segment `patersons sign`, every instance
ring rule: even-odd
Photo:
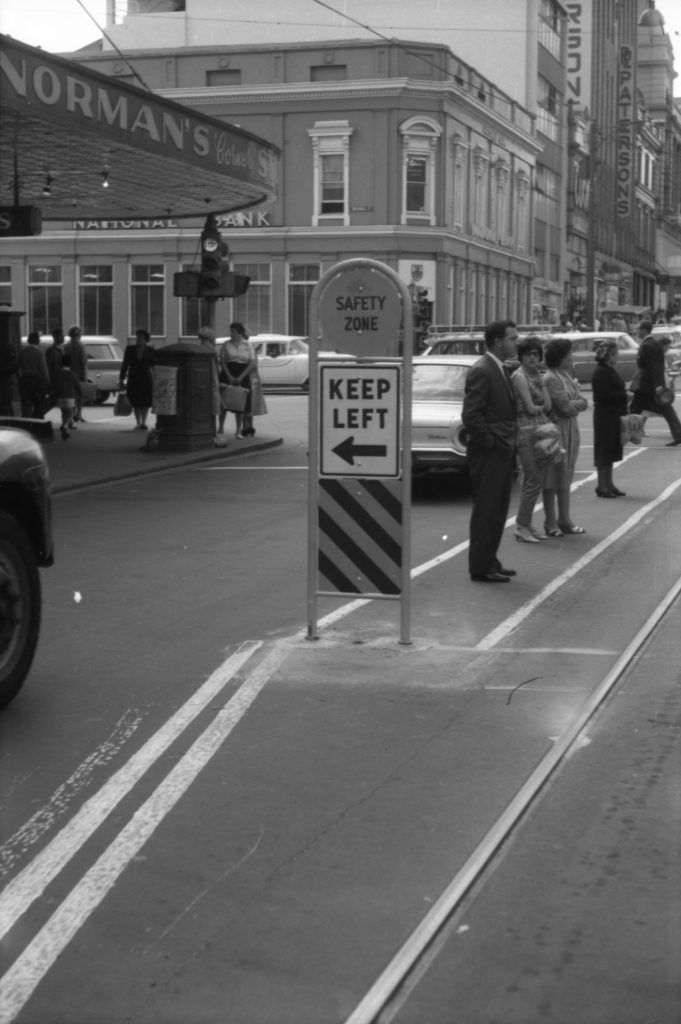
[[[62,126],[66,132],[84,125],[92,132],[102,134],[109,143],[117,142],[171,158],[178,158],[187,163],[277,192],[278,151],[249,133],[196,113],[169,100],[161,99],[124,83],[114,82],[95,72],[75,67],[72,63],[23,46],[4,37],[0,55],[0,94],[3,108],[12,109],[21,114],[36,114]]]

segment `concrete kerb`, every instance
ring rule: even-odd
[[[81,472],[81,479],[55,480],[50,460],[48,448],[47,453],[51,476],[51,493],[55,495],[142,477],[172,472],[182,467],[217,460],[231,459],[245,454],[269,449],[283,444],[283,438],[276,437],[255,442],[236,448],[218,448],[185,452],[152,451],[141,453],[131,453],[132,456],[139,455],[134,464],[127,467],[107,470],[102,467],[102,475],[89,475],[83,466],[76,466]]]

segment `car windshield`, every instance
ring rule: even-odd
[[[115,345],[107,343],[100,344],[98,343],[85,343],[86,350],[89,357],[95,359],[123,359],[122,352]]]
[[[469,370],[468,366],[434,363],[430,365],[418,364],[413,367],[413,400],[428,402],[463,400],[465,380]]]
[[[477,340],[468,338],[464,339],[460,338],[458,339],[444,339],[433,342],[431,354],[478,354],[480,348],[481,340]]]

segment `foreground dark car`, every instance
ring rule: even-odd
[[[51,440],[51,424],[41,421],[0,418],[0,707],[6,706],[19,691],[30,669],[38,640],[41,617],[41,587],[38,568],[53,565],[53,542],[49,475],[41,445],[30,434]]]

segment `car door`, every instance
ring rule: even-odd
[[[291,386],[295,385],[295,370],[293,356],[288,342],[284,340],[268,341],[263,343],[263,352],[259,362],[259,371],[263,385],[272,387]]]

